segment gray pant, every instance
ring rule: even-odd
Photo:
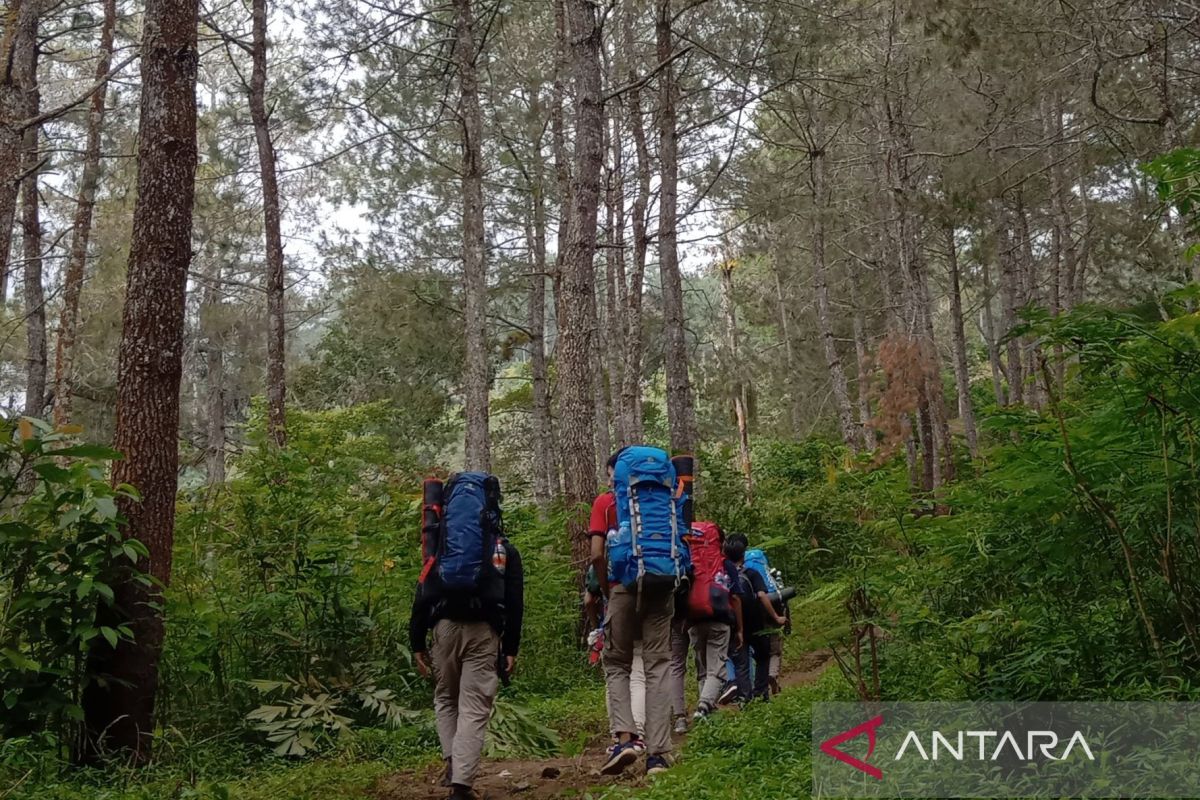
[[[689,636],[684,624],[676,621],[672,624],[671,635],[671,655],[670,670],[672,713],[675,717],[686,716],[687,712],[685,689],[687,669],[687,653],[689,645]]]
[[[443,759],[452,759],[451,781],[455,784],[471,786],[478,770],[493,702],[498,689],[497,659],[500,645],[499,636],[487,622],[458,622],[441,619],[434,628],[432,640],[432,664],[435,680],[434,704]]]
[[[701,679],[700,703],[709,707],[714,707],[719,699],[724,683],[725,664],[729,648],[730,636],[730,626],[726,623],[714,621],[694,623],[690,629],[691,641],[697,655]]]
[[[641,639],[645,678],[646,707],[645,736],[650,755],[665,755],[671,751],[670,728],[671,697],[669,675],[671,655],[670,648],[670,626],[674,608],[673,590],[669,586],[644,589],[640,598],[638,592],[619,585],[613,587],[608,601],[608,620],[603,658],[608,694],[608,709],[611,730],[617,733],[635,734],[637,727],[632,711],[630,683],[635,643]]]

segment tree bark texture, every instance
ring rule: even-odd
[[[682,282],[678,257],[678,180],[679,176],[677,114],[677,95],[673,65],[668,63],[674,51],[674,36],[671,26],[673,16],[670,0],[659,0],[656,19],[656,54],[660,64],[665,64],[659,75],[659,100],[658,115],[659,131],[660,189],[658,224],[658,246],[666,344],[665,351],[666,394],[671,450],[678,454],[693,454],[696,447],[696,426],[692,388],[690,384]]]
[[[266,388],[268,413],[267,424],[269,436],[277,447],[285,447],[287,442],[285,398],[286,394],[285,358],[286,344],[285,313],[285,268],[281,228],[281,213],[277,174],[277,162],[266,103],[267,65],[267,0],[252,0],[252,67],[249,102],[258,153],[263,201],[266,267],[267,335],[267,365]],[[468,342],[470,322],[468,317]]]
[[[600,59],[601,33],[594,5],[588,0],[566,0],[569,28],[572,75],[575,91],[575,156],[571,187],[571,204],[567,246],[562,261],[562,314],[558,352],[560,380],[561,442],[564,459],[565,497],[571,508],[568,529],[574,560],[582,576],[587,559],[587,509],[597,487],[594,442],[595,411],[592,394],[593,378],[591,374],[595,321],[594,313],[596,229],[603,150],[603,114]]]
[[[490,470],[489,413],[490,376],[487,327],[487,288],[483,192],[482,119],[476,62],[477,47],[473,3],[469,0],[454,0],[457,14],[455,56],[459,82],[462,147],[462,180],[463,282],[466,361],[464,381],[465,423],[465,467],[470,470]]]
[[[91,671],[109,679],[89,684],[83,699],[87,737],[81,760],[95,762],[103,751],[124,751],[132,763],[144,763],[150,756],[159,665],[164,630],[161,587],[170,581],[178,464],[178,439],[186,283],[191,259],[191,239],[196,163],[197,0],[146,0],[142,46],[140,118],[137,152],[138,174],[119,359],[114,447],[125,455],[113,468],[114,483],[134,485],[141,495],[140,503],[121,499],[118,509],[125,519],[124,536],[141,540],[150,554],[138,567],[159,583],[148,587],[128,575],[114,587],[117,615],[130,624],[135,638],[110,648],[103,642],[91,652]]]
[[[58,328],[55,355],[53,420],[59,427],[71,421],[74,384],[74,360],[79,318],[79,308],[83,285],[96,198],[101,172],[101,140],[106,110],[107,86],[92,93],[89,105],[85,146],[82,170],[72,227],[71,243],[63,278],[62,300]],[[99,55],[94,73],[97,83],[101,81],[111,68],[116,18],[116,0],[104,0],[103,7],[104,16],[99,38]]]

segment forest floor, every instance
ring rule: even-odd
[[[619,776],[603,776],[597,771],[609,741],[607,736],[598,736],[578,755],[571,757],[485,761],[475,787],[486,800],[506,800],[513,797],[522,800],[545,800],[582,797],[594,788],[619,785],[635,788],[646,784],[648,780],[638,764]],[[439,785],[442,772],[440,763],[423,771],[394,773],[381,778],[367,794],[376,800],[444,800],[447,790]],[[806,653],[791,664],[786,664],[780,683],[783,691],[813,683],[833,661],[832,653],[827,648]],[[687,735],[675,735],[673,740],[677,754],[682,748]],[[721,713],[738,713],[737,707],[731,707]]]

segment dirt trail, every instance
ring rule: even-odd
[[[621,784],[629,786],[643,786],[646,780],[639,763],[618,777],[601,776],[597,770],[608,742],[607,737],[597,739],[578,757],[495,761],[485,762],[475,787],[486,800],[549,800],[553,798],[578,798],[591,787]],[[444,800],[449,790],[438,786],[442,771],[439,766],[422,773],[399,773],[381,778],[369,793],[376,800]],[[832,662],[832,654],[826,649],[805,654],[799,661],[787,667],[780,681],[783,690],[813,682]],[[674,736],[677,751],[687,736]]]

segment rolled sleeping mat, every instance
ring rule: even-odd
[[[784,587],[777,592],[767,595],[772,602],[781,602],[785,603],[796,596],[797,590],[793,587]]]
[[[692,455],[675,455],[671,459],[676,471],[679,484],[678,492],[683,498],[683,513],[685,528],[689,530],[694,521],[693,502],[693,489],[695,460]]]
[[[444,502],[444,481],[431,477],[424,480],[423,485],[422,516],[422,525],[421,529],[423,553],[425,559],[432,558],[436,550],[439,535]]]

